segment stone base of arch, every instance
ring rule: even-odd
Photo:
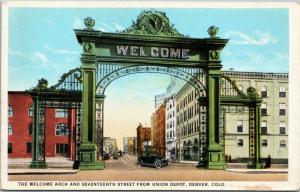
[[[80,160],[79,167],[77,167],[81,170],[103,170],[104,168],[104,162],[102,161],[97,160],[97,148],[96,144],[82,144],[79,149]]]
[[[214,145],[210,145],[208,149],[208,163],[207,168],[212,169],[217,169],[222,170],[226,168],[226,164],[223,157],[223,150],[221,146],[216,144]]]
[[[44,161],[32,161],[30,165],[30,168],[39,169],[41,169],[48,168],[48,164]]]

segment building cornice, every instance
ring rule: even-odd
[[[277,79],[288,80],[289,74],[290,73],[281,73],[263,72],[255,72],[237,71],[222,71],[225,76],[230,77],[239,78],[256,79]]]

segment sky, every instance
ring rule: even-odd
[[[76,39],[73,29],[84,29],[83,19],[89,16],[95,20],[95,30],[106,32],[114,32],[122,30],[130,26],[143,9],[91,8],[9,8],[9,31],[8,89],[24,91],[31,88],[37,84],[37,80],[43,77],[49,81],[49,85],[55,84],[63,73],[80,66],[80,59],[81,48]],[[155,9],[165,12],[174,26],[180,33],[196,38],[208,38],[207,29],[212,25],[219,27],[218,37],[231,39],[222,52],[222,60],[223,70],[233,69],[239,71],[278,72],[288,72],[289,38],[288,9],[200,9],[195,8],[183,9]],[[113,81],[106,90],[105,108],[104,135],[117,138],[119,147],[122,146],[122,138],[136,135],[136,128],[140,121],[143,125],[150,126],[150,117],[154,109],[154,96],[165,92],[170,80],[170,76],[159,74],[134,74]],[[178,84],[183,84],[182,80],[178,80]]]

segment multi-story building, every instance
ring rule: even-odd
[[[165,137],[166,145],[165,143],[166,149],[166,158],[168,159],[175,160],[176,158],[176,149],[175,151],[176,143],[176,107],[175,100],[173,96],[171,96],[165,99],[165,122],[166,120],[165,129]]]
[[[162,157],[165,157],[166,144],[165,141],[165,127],[166,123],[165,110],[165,104],[163,104],[156,110],[155,114],[156,118],[155,125],[154,125],[156,129],[154,133],[155,134],[156,142],[154,146],[153,144],[153,147],[156,153]]]
[[[8,94],[8,158],[30,158],[32,155],[32,135],[33,131],[32,124],[32,119],[33,111],[32,104],[33,102],[31,96],[23,91],[9,91]],[[61,109],[47,108],[45,115],[45,132],[46,136],[45,145],[45,153],[46,157],[66,157],[75,160],[75,126],[75,110],[69,109]]]
[[[123,140],[123,152],[128,153],[126,154],[136,155],[137,138],[135,137],[124,137]]]
[[[103,139],[103,151],[105,151],[105,152],[110,154],[117,153],[118,151],[117,143],[115,138],[105,137]]]
[[[157,125],[156,120],[156,113],[154,113],[156,112],[152,113],[151,118],[151,139],[152,145],[153,147],[157,145],[157,141],[156,128]]]
[[[270,155],[273,163],[287,163],[288,153],[288,104],[289,106],[288,97],[288,73],[269,73],[249,72],[225,71],[224,74],[234,80],[240,90],[246,93],[247,88],[251,86],[256,88],[258,94],[263,100],[261,107],[261,157],[266,158]],[[237,114],[232,118],[233,115],[229,113],[225,118],[232,119],[226,122],[225,131],[225,153],[231,156],[231,159],[241,161],[247,158],[249,154],[248,139],[249,130],[248,129],[248,115]]]
[[[174,97],[176,106],[176,137],[177,141],[176,143],[177,159],[181,161],[189,160],[190,161],[192,160],[197,161],[198,159],[199,132],[200,128],[199,115],[199,108],[197,100],[198,94],[191,85],[187,83],[182,88]]]
[[[151,146],[151,128],[149,127],[143,127],[143,126],[140,122],[137,128],[137,153],[139,154],[146,150],[150,150],[149,149]]]
[[[270,155],[273,163],[287,163],[288,153],[288,96],[288,74],[284,73],[270,73],[248,72],[225,71],[224,74],[234,80],[239,89],[246,93],[247,88],[251,86],[255,88],[258,94],[263,100],[261,107],[261,141],[260,145],[261,149],[261,157],[265,158]],[[198,96],[194,89],[189,84],[185,84],[179,92],[175,95],[176,105],[176,124],[177,142],[176,149],[180,148],[179,155],[179,160],[198,160],[198,153],[199,129],[201,132],[205,122],[205,115],[202,117],[206,108],[198,106],[197,101]],[[249,155],[249,129],[248,114],[247,109],[243,111],[225,112],[225,154],[231,157],[231,161],[247,162]],[[200,113],[201,118],[198,117]]]

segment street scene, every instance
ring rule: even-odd
[[[167,9],[114,9],[110,8],[88,9],[65,8],[63,12],[59,9],[21,8],[10,8],[9,39],[7,125],[7,181],[212,181],[246,181],[287,182],[289,163],[289,70],[288,13],[286,9],[253,10],[201,9],[181,10]],[[27,183],[17,184],[26,188]],[[28,64],[20,70],[22,63]],[[12,30],[21,25],[20,30]],[[242,27],[239,23],[248,23]]]
[[[9,169],[9,180],[14,181],[81,181],[82,179],[90,181],[167,181],[242,181],[282,181],[287,180],[287,171],[284,167],[276,166],[269,170],[255,170],[257,171],[247,169],[245,165],[239,164],[229,165],[229,167],[226,171],[220,170],[208,171],[210,170],[200,169],[196,168],[197,164],[195,163],[171,163],[167,166],[160,169],[157,169],[150,166],[138,166],[136,162],[137,157],[132,155],[124,155],[117,160],[111,159],[105,161],[105,169],[101,171],[84,171],[74,172],[72,169],[72,162],[57,160],[50,160],[49,165],[53,168],[46,170],[39,170],[37,174],[27,172],[27,174],[21,166],[16,163],[10,165],[15,169]],[[28,166],[30,161],[26,162]]]

